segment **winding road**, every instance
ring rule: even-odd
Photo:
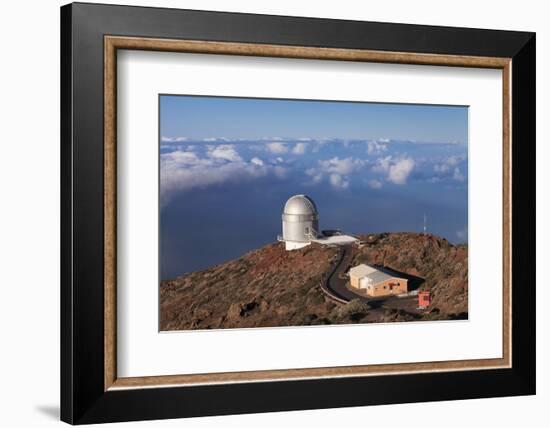
[[[344,273],[352,260],[353,254],[349,245],[344,246],[340,246],[340,253],[339,260],[323,284],[322,287],[326,294],[333,298],[335,300],[345,303],[358,298],[364,298],[346,288],[347,280],[340,277],[340,274]]]

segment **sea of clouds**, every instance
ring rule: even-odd
[[[353,140],[268,137],[260,140],[232,139],[221,137],[211,137],[200,140],[190,140],[185,137],[165,137],[161,139],[160,161],[161,175],[161,206],[166,208],[175,195],[192,189],[231,183],[244,182],[268,176],[283,180],[290,180],[311,186],[322,185],[343,191],[350,191],[365,187],[382,191],[387,186],[407,186],[416,182],[428,182],[438,186],[467,186],[467,145],[450,142],[430,143],[384,139],[370,140]]]

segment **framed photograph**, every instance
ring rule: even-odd
[[[61,7],[61,152],[62,156],[61,419],[76,424],[535,394],[535,39],[534,33],[76,3]]]

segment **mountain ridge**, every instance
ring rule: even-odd
[[[247,253],[238,258],[204,270],[185,274],[174,279],[162,281],[160,285],[160,330],[176,330],[290,326],[423,320],[462,319],[467,318],[468,304],[468,263],[467,244],[454,245],[443,238],[428,234],[402,232],[358,235],[362,245],[353,246],[350,266],[365,263],[384,267],[408,275],[410,288],[430,290],[433,300],[427,311],[418,312],[408,300],[394,299],[383,305],[377,305],[357,299],[347,304],[338,303],[322,292],[320,286],[338,262],[340,249],[314,243],[299,250],[285,251],[283,243],[272,243]]]

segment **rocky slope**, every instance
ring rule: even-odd
[[[410,275],[409,282],[409,288],[417,288],[421,290],[430,290],[432,297],[432,316],[439,311],[443,316],[448,315],[460,316],[468,311],[468,253],[466,245],[453,245],[445,239],[436,236],[411,233],[396,233],[359,236],[366,244],[356,252],[352,265],[363,263],[388,267],[396,271]]]
[[[187,274],[172,280],[162,281],[160,288],[160,328],[166,330],[290,326],[322,324],[464,318],[467,312],[467,246],[454,246],[444,239],[433,236],[407,233],[361,235],[363,245],[354,248],[353,265],[364,262],[387,267],[407,275],[413,288],[428,289],[432,290],[433,300],[429,313],[411,313],[395,307],[372,309],[367,303],[357,300],[347,304],[335,303],[322,293],[319,285],[328,275],[339,258],[339,249],[314,244],[299,250],[286,252],[282,243],[275,243],[245,254],[239,259],[215,266],[206,270]]]

